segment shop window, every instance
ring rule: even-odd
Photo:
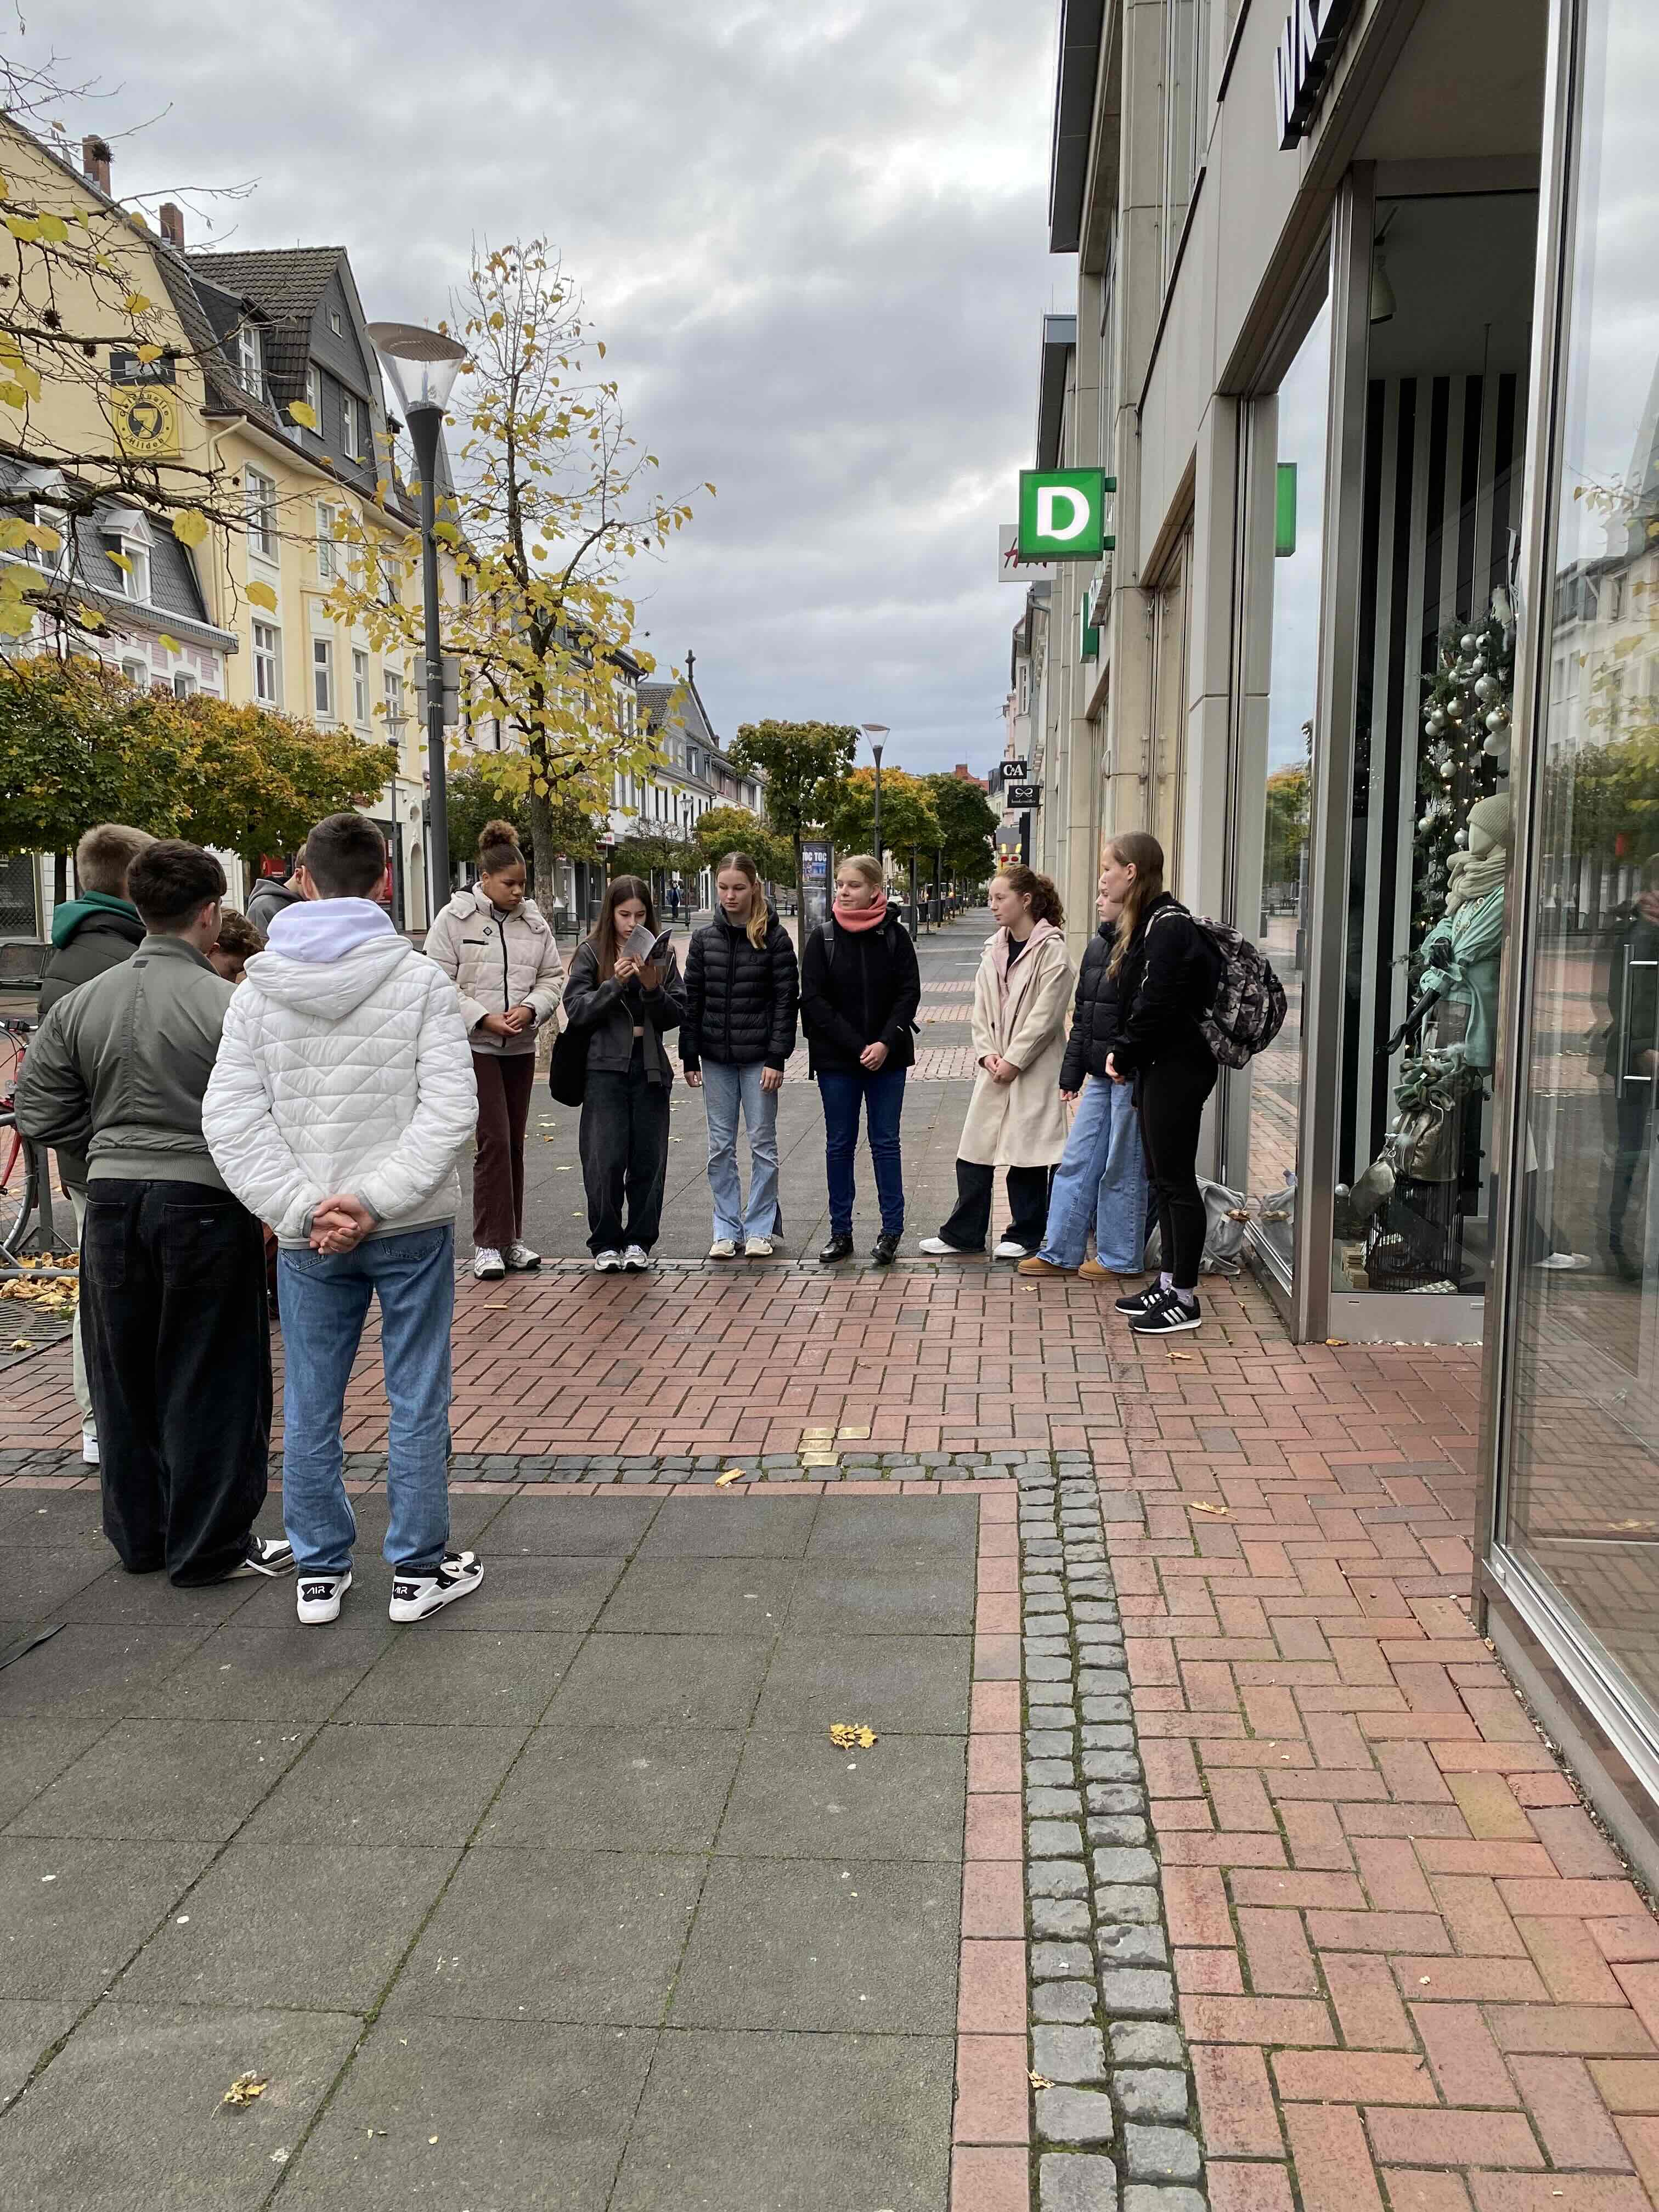
[[[1361,508],[1361,559],[1345,900],[1338,918],[1345,994],[1339,1060],[1332,1289],[1476,1297],[1485,1293],[1492,1238],[1493,1079],[1512,818],[1507,771],[1516,629],[1510,580],[1521,509],[1537,198],[1531,192],[1382,201],[1375,210],[1363,480],[1340,491]],[[1454,1333],[1479,1334],[1478,1312]]]
[[[1546,567],[1537,600],[1547,629],[1534,648],[1552,676],[1534,738],[1532,869],[1524,890],[1526,1049],[1520,1061],[1506,1304],[1508,1459],[1498,1526],[1513,1561],[1549,1590],[1577,1622],[1572,1642],[1600,1697],[1609,1685],[1653,1743],[1659,1690],[1659,265],[1652,253],[1650,139],[1659,71],[1649,0],[1608,0],[1583,12],[1573,223],[1562,258],[1572,277],[1562,309]]]

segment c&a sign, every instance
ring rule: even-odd
[[[1307,135],[1322,99],[1337,50],[1358,9],[1358,0],[1294,0],[1275,52],[1275,95],[1281,149],[1291,150]]]

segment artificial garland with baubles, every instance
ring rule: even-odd
[[[1509,773],[1516,634],[1513,615],[1506,593],[1493,592],[1491,610],[1479,624],[1450,623],[1440,635],[1435,671],[1425,681],[1419,775],[1419,812],[1414,827],[1413,950],[1444,914],[1451,854],[1466,843],[1468,813],[1477,800],[1495,794]]]

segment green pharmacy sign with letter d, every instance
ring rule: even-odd
[[[1018,550],[1021,560],[1094,559],[1115,547],[1115,538],[1104,532],[1106,494],[1115,489],[1115,480],[1097,469],[1021,471]]]

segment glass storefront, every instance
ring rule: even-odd
[[[1650,154],[1651,118],[1659,94],[1659,19],[1649,0],[1588,0],[1576,13],[1558,316],[1549,471],[1531,579],[1532,764],[1520,1012],[1523,1042],[1516,1068],[1508,1274],[1495,1405],[1499,1580],[1538,1596],[1531,1617],[1560,1623],[1553,1649],[1577,1649],[1580,1694],[1611,1694],[1650,1749],[1659,1745],[1659,176]]]

